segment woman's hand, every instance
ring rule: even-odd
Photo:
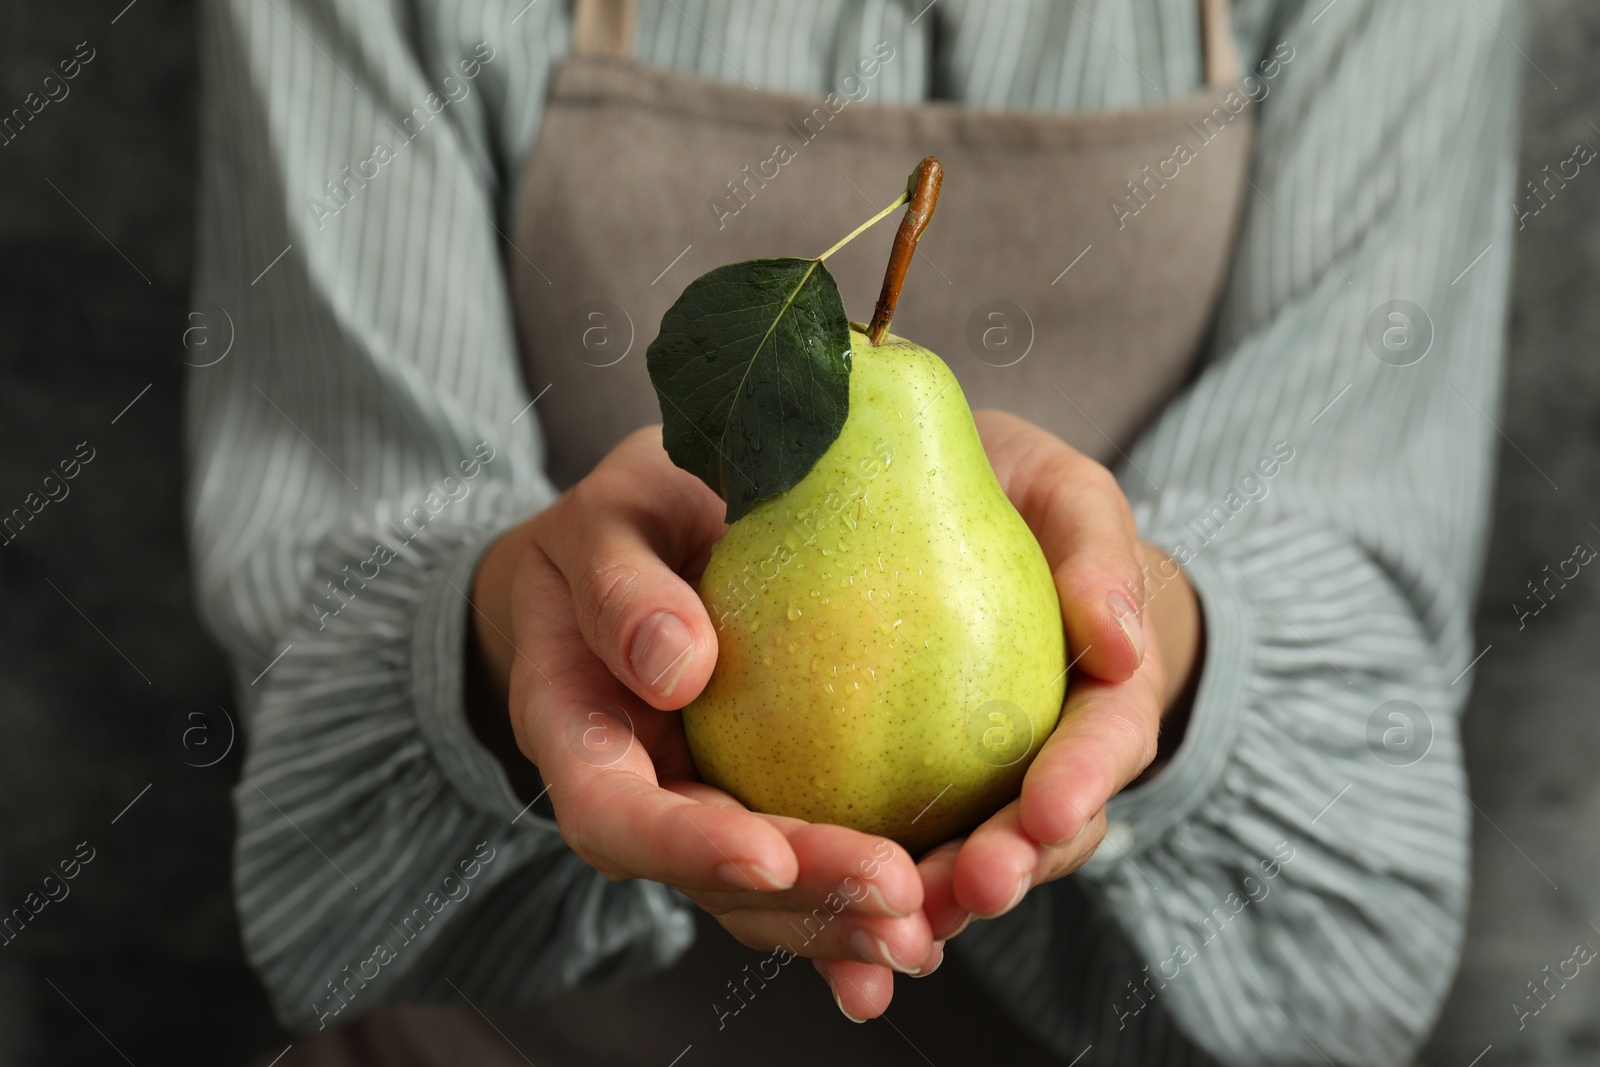
[[[988,456],[1004,489],[1041,544],[1053,573],[1061,603],[1072,673],[1061,720],[1027,771],[1020,796],[964,838],[937,847],[921,859],[926,914],[935,939],[953,937],[974,917],[994,917],[1013,909],[1029,888],[1070,874],[1091,856],[1105,835],[1105,804],[1156,760],[1164,716],[1168,716],[1167,738],[1181,731],[1181,718],[1199,658],[1202,624],[1197,597],[1177,565],[1160,551],[1139,541],[1131,510],[1115,479],[1105,468],[1034,425],[1000,411],[980,411],[975,416]]]
[[[845,828],[751,813],[729,795],[697,781],[677,711],[699,694],[712,673],[718,646],[714,627],[692,585],[724,530],[722,501],[699,480],[671,463],[662,446],[659,426],[632,433],[558,503],[501,537],[486,555],[473,582],[474,638],[490,696],[479,703],[479,736],[504,735],[507,706],[517,755],[507,736],[501,757],[516,781],[536,766],[568,846],[608,879],[646,878],[674,886],[712,914],[743,944],[764,951],[779,948],[833,963],[822,971],[846,1014],[859,1019],[880,1014],[892,993],[891,969],[926,974],[942,957],[924,917],[922,884],[912,860],[899,845]]]

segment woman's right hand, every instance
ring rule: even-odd
[[[845,1015],[860,1020],[881,1015],[892,994],[892,970],[928,974],[943,957],[922,912],[922,882],[910,856],[897,844],[849,829],[751,812],[732,797],[697,780],[678,712],[707,684],[717,656],[716,630],[692,585],[724,530],[724,504],[705,484],[669,461],[658,425],[632,433],[557,503],[501,537],[487,553],[473,582],[474,643],[510,722],[520,754],[538,768],[566,844],[607,879],[646,878],[676,887],[716,918],[743,944],[761,951],[784,949],[815,959]]]

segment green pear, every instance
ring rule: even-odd
[[[718,659],[708,686],[683,712],[688,742],[701,777],[758,811],[847,826],[893,838],[915,854],[971,828],[1016,796],[1025,770],[1054,727],[1064,698],[1067,668],[1062,618],[1050,568],[1034,536],[1003,492],[983,450],[968,404],[953,374],[938,355],[891,334],[877,347],[852,323],[848,415],[841,432],[807,475],[793,487],[752,507],[714,548],[698,590],[718,630]]]

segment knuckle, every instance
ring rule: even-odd
[[[1095,854],[1106,837],[1108,825],[1105,816],[1101,813],[1091,820],[1084,829],[1082,840],[1070,846],[1063,846],[1063,851],[1072,853],[1067,859],[1069,870],[1075,870]]]
[[[1151,716],[1145,714],[1121,701],[1107,705],[1102,712],[1102,725],[1111,741],[1120,751],[1134,753],[1140,768],[1147,765],[1155,758],[1157,742],[1157,727]]]
[[[1116,492],[1115,499],[1117,513],[1131,536],[1137,532],[1137,521],[1130,501],[1127,496],[1122,490],[1120,482],[1115,482],[1115,476],[1112,475]]]
[[[1041,850],[1040,867],[1042,875],[1036,880],[1041,883],[1051,882],[1070,875],[1083,866],[1096,852],[1104,836],[1104,820],[1097,815],[1085,825],[1079,836],[1070,841],[1047,846]]]
[[[593,780],[562,801],[558,801],[552,791],[552,798],[559,834],[569,850],[609,882],[626,881],[629,876],[598,850],[592,813],[592,800]]]
[[[1084,461],[1081,477],[1091,487],[1112,496],[1121,501],[1123,495],[1117,478],[1106,466],[1087,457],[1082,457]]]
[[[1108,584],[1128,596],[1135,607],[1142,610],[1144,606],[1143,575],[1130,544],[1126,545],[1118,544],[1109,544],[1099,551],[1094,562],[1094,570],[1102,583]]]
[[[558,498],[554,505],[549,509],[549,513],[562,519],[561,526],[569,529],[582,524],[604,506],[603,473],[600,468],[580,480]]]
[[[587,839],[588,835],[583,833],[570,833],[563,827],[562,836],[571,851],[589,867],[610,883],[619,883],[631,880],[635,875],[619,866],[604,856],[596,852]]]
[[[1046,446],[1045,465],[1044,469],[1057,493],[1057,499],[1083,483],[1085,477],[1098,465],[1080,452],[1058,440]]]
[[[618,452],[625,450],[631,452],[654,448],[659,448],[664,426],[660,423],[653,423],[639,428],[628,434],[613,451]]]
[[[1085,489],[1099,491],[1118,487],[1115,477],[1106,466],[1088,455],[1062,442],[1051,449],[1050,457],[1054,474],[1059,482],[1080,492]]]
[[[586,840],[587,835],[582,828],[582,820],[571,817],[564,809],[565,805],[555,805],[555,811],[558,830],[563,841],[569,849],[589,866],[599,872],[602,864],[598,857],[593,855]]]
[[[632,592],[639,578],[635,569],[625,564],[614,562],[596,562],[585,571],[579,583],[578,598],[594,635],[602,639],[617,633],[626,618],[629,607],[633,601]]]

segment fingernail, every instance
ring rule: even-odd
[[[908,972],[911,977],[918,978],[926,977],[932,974],[941,966],[944,956],[944,941],[935,941],[934,946],[934,952],[931,958],[931,962],[925,964],[916,971]]]
[[[969,912],[956,928],[943,939],[948,940],[958,936],[966,930],[976,917],[974,914]]]
[[[755,864],[737,864],[729,862],[718,866],[715,873],[729,887],[740,890],[770,891],[792,888],[792,882],[786,884],[765,868]]]
[[[1022,875],[1011,899],[1002,909],[988,914],[976,913],[978,918],[993,919],[1005,915],[1017,906],[1032,884],[1032,872]]]
[[[1021,878],[1014,895],[1002,914],[1008,913],[1018,905],[1032,884],[1032,874],[1028,873]]]
[[[864,1024],[867,1020],[853,1016],[850,1012],[845,1009],[842,999],[836,987],[833,991],[836,1005],[841,1013],[850,1021],[857,1024]],[[829,982],[831,989],[833,983]]]
[[[1088,825],[1086,822],[1073,832],[1049,841],[1043,841],[1039,843],[1049,845],[1055,848],[1066,848],[1081,839]]]
[[[1136,656],[1137,663],[1143,664],[1144,644],[1141,621],[1137,610],[1121,592],[1112,592],[1108,598],[1108,608],[1126,637]]]
[[[630,649],[630,663],[636,675],[654,692],[662,697],[669,697],[694,658],[693,636],[688,626],[671,613],[663,611],[651,616],[639,629]]]
[[[875,905],[890,915],[901,918],[908,917],[910,913],[890,906],[881,890],[877,886],[867,885],[867,895]]]
[[[864,959],[878,963],[900,973],[915,975],[918,969],[910,967],[896,960],[883,940],[872,936],[864,930],[856,930],[850,935],[849,942],[853,950]]]

